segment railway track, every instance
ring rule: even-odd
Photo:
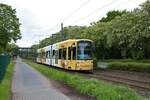
[[[150,84],[149,86],[150,83],[144,82],[137,80],[133,80],[121,77],[107,75],[103,74],[98,74],[100,75],[89,75],[87,76],[92,76],[90,77],[101,79],[110,81],[124,84],[135,87],[140,88],[146,90],[150,90]]]
[[[126,85],[132,88],[138,92],[140,94],[144,96],[150,96],[150,79],[148,80],[142,79],[142,75],[141,77],[140,75],[137,79],[137,76],[133,75],[132,77],[132,74],[128,75],[125,75],[121,73],[123,72],[117,73],[119,72],[114,73],[113,71],[113,73],[103,72],[100,71],[98,74],[98,72],[91,74],[83,75],[89,78],[90,76],[90,78],[94,78],[106,81],[117,84],[121,84]],[[140,77],[141,79],[139,79]]]
[[[109,70],[104,71],[100,70],[95,70],[94,73],[90,74],[92,73],[87,73],[81,72],[71,71],[58,68],[56,68],[56,69],[67,72],[67,73],[74,74],[79,74],[83,76],[88,78],[88,79],[92,78],[96,78],[97,79],[102,80],[115,84],[127,85],[129,87],[133,89],[139,94],[143,96],[150,96],[150,74],[130,72],[124,71],[119,71],[111,70],[107,71]]]

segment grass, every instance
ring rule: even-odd
[[[11,98],[11,80],[13,72],[13,70],[14,62],[13,64],[12,62],[8,65],[7,70],[5,74],[4,78],[0,84],[0,100],[10,100]]]
[[[24,60],[26,63],[30,65],[37,70],[46,76],[50,79],[54,79],[55,80],[60,81],[72,87],[81,93],[84,94],[94,97],[98,100],[142,100],[146,99],[142,97],[137,94],[136,92],[129,88],[124,86],[113,85],[99,80],[93,79],[87,79],[80,75],[76,74],[71,74],[58,70],[49,67],[45,67],[44,65],[37,64],[27,60]]]

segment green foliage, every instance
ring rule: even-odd
[[[47,46],[51,44],[52,42],[51,37],[47,38],[43,39],[45,40],[40,41],[39,48]]]
[[[8,45],[7,43],[6,49],[7,53],[11,54],[9,55],[17,54],[19,52],[19,48],[18,45],[17,45],[13,43],[9,43]]]
[[[32,49],[37,50],[39,47],[39,45],[37,44],[35,44],[31,46]]]
[[[71,74],[61,71],[51,68],[45,67],[44,65],[40,65],[35,63],[29,62],[31,61],[23,60],[33,67],[49,78],[52,79],[60,81],[65,83],[79,91],[80,93],[88,95],[94,97],[98,100],[143,100],[145,99],[139,96],[132,90],[127,87],[123,86],[118,86],[107,83],[99,80],[93,79],[87,79],[80,75],[76,74]]]
[[[5,50],[8,43],[12,41],[17,42],[15,41],[21,38],[21,35],[19,27],[20,25],[19,20],[16,16],[16,10],[11,8],[11,6],[4,4],[0,3],[0,49],[1,47],[0,52],[1,52]]]
[[[146,2],[140,5],[142,8],[141,10],[144,12],[148,13],[149,15],[150,13],[150,1],[148,0]]]
[[[144,63],[130,62],[109,62],[108,67],[108,69],[122,70],[131,71],[144,72],[150,73],[150,63]]]
[[[124,58],[125,59],[129,58],[138,59],[146,59],[150,58],[150,31],[150,1],[148,0],[146,2],[140,5],[140,7],[132,11],[110,11],[108,12],[106,17],[104,17],[98,21],[97,22],[93,22],[90,26],[86,27],[87,26],[69,26],[64,28],[64,31],[65,39],[76,38],[87,38],[93,40],[95,44],[96,51],[94,52],[94,56],[98,59],[120,59]],[[61,32],[57,32],[56,34],[50,37],[45,39],[40,42],[40,47],[42,47],[61,41]]]
[[[117,16],[121,16],[121,15],[126,13],[125,9],[124,11],[110,11],[107,13],[107,17],[103,17],[99,22],[108,22],[115,18]]]
[[[14,64],[11,62],[8,66],[4,79],[3,79],[1,84],[0,82],[0,99],[3,100],[10,100],[11,98],[11,80],[13,73],[13,68]]]
[[[149,95],[148,100],[150,100],[150,96]]]

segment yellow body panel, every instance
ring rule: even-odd
[[[58,67],[70,70],[93,70],[93,60],[86,60],[88,61],[84,60],[85,61],[81,60],[63,60],[59,59],[58,64],[59,66]]]
[[[93,60],[77,60],[76,63],[76,70],[93,70]]]
[[[45,64],[46,61],[45,56],[45,49],[40,49],[41,54],[40,63]]]

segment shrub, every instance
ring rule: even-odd
[[[142,72],[146,72],[150,73],[150,64],[146,63],[142,63],[130,62],[122,63],[124,62],[112,62],[108,64],[108,69],[122,70],[133,71]]]

